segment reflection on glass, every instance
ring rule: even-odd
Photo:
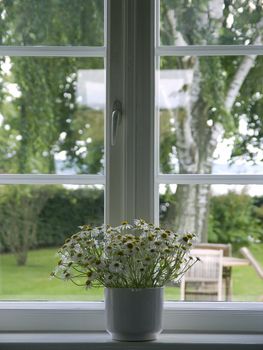
[[[158,98],[156,102],[159,110],[160,126],[160,173],[170,173],[231,174],[254,174],[263,172],[263,154],[262,150],[263,142],[262,132],[263,90],[262,80],[263,68],[263,56],[227,57],[191,57],[160,57],[160,69],[157,73]]]
[[[104,153],[104,123],[105,95],[104,62],[102,58],[72,58],[6,57],[0,62],[2,81],[0,115],[0,173],[20,173],[99,174],[103,173]]]
[[[8,185],[0,187],[0,219],[1,223],[0,234],[0,300],[103,300],[103,289],[86,290],[59,280],[49,280],[49,276],[57,262],[56,251],[71,234],[77,232],[79,226],[84,224],[101,225],[104,221],[104,189],[102,185],[87,186],[59,185],[47,186]]]
[[[222,281],[227,283],[228,289],[223,291],[223,300],[244,301],[262,301],[263,289],[263,282],[252,266],[248,266],[247,260],[236,261],[235,258],[242,258],[239,249],[242,247],[247,247],[258,262],[263,268],[263,185],[214,185],[210,186],[206,185],[160,185],[159,191],[160,195],[160,224],[178,231],[179,232],[194,232],[198,235],[197,244],[202,243],[203,249],[205,241],[209,243],[211,248],[211,244],[218,248],[223,250],[223,255],[230,258],[224,260],[225,266],[223,272],[228,274],[230,280]],[[179,288],[169,286],[167,290],[167,299],[178,299],[180,296]],[[209,296],[204,300],[209,300]],[[231,267],[234,262],[236,265]]]
[[[6,0],[2,0],[0,6],[1,26],[3,30],[1,32],[1,45],[27,45],[31,46],[36,45],[68,45],[91,46],[102,46],[104,43],[104,0]]]
[[[263,5],[261,1],[255,0],[246,1],[242,0],[206,0],[202,1],[194,0],[160,0],[160,37],[161,45],[199,45],[220,44],[226,45],[233,44],[250,45],[259,44],[260,34],[262,29]]]

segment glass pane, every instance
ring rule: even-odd
[[[104,123],[105,101],[105,75],[103,58],[70,58],[4,57],[0,63],[1,71],[1,78],[0,93],[1,97],[0,112],[0,173],[45,173],[68,174],[102,174],[104,170]]]
[[[1,41],[2,45],[69,45],[92,46],[103,46],[104,42],[104,0],[7,0],[3,0],[0,4],[1,28]]]
[[[223,251],[222,300],[243,301],[262,301],[263,289],[263,281],[241,253],[239,248],[244,247],[248,248],[258,263],[263,267],[263,185],[211,185],[160,185],[159,189],[160,199],[160,224],[180,232],[194,232],[198,234],[197,247],[204,249],[215,249]],[[175,300],[180,299],[180,286],[166,286],[166,299]],[[196,296],[191,295],[191,300],[218,300],[216,295],[211,299],[211,294],[203,295],[197,293],[199,286],[202,291],[202,285],[196,286]]]
[[[263,56],[258,56],[230,57],[160,57],[160,68],[157,72],[157,84],[158,88],[157,105],[159,110],[160,130],[160,172],[175,174],[199,173],[210,174],[259,174],[263,172],[263,154],[262,150],[263,142],[263,86],[262,82],[263,70]]]
[[[0,300],[103,300],[103,288],[95,288],[87,290],[83,287],[77,287],[72,283],[49,278],[50,274],[54,269],[58,260],[56,253],[58,249],[70,235],[78,231],[78,226],[85,224],[100,225],[104,223],[104,187],[100,185],[89,186],[57,185],[32,186],[22,185],[1,185],[0,190],[0,219],[1,223],[0,236]]]
[[[220,44],[226,45],[230,44],[235,45],[241,44],[246,45],[250,45],[259,44],[260,33],[262,28],[261,21],[263,17],[263,2],[256,0],[204,0],[200,1],[196,0],[160,0],[160,39],[161,45],[176,45],[174,46]]]

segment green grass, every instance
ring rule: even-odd
[[[34,250],[29,252],[27,265],[22,267],[17,266],[14,256],[10,254],[2,254],[0,257],[0,300],[57,300],[96,301],[103,300],[103,288],[94,288],[86,290],[71,283],[54,279],[50,280],[49,275],[56,263],[57,258],[55,256],[56,248]],[[242,267],[237,267],[233,268],[233,300],[238,301],[263,301],[263,281],[259,278],[254,270],[251,266],[246,266]],[[180,289],[175,287],[167,287],[165,291],[165,300],[180,300]],[[258,261],[263,265],[263,244],[258,244],[250,247],[250,249]]]
[[[27,266],[17,266],[14,256],[10,254],[3,254],[0,259],[1,264],[0,275],[0,299],[9,300],[77,300],[103,300],[103,288],[94,288],[87,290],[76,286],[69,281],[64,282],[56,279],[49,279],[49,275],[56,265],[57,258],[55,256],[57,249],[51,248],[53,249],[43,249],[30,251],[28,257]]]
[[[242,267],[237,267],[233,268],[232,277],[233,275],[233,301],[263,301],[263,280],[258,276],[256,272],[252,266],[244,266]],[[263,244],[254,244],[249,247],[249,249],[252,253],[256,259],[261,265],[263,269]]]

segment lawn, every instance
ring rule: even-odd
[[[54,279],[50,280],[49,275],[56,263],[56,256],[55,258],[56,249],[51,248],[47,249],[34,250],[29,252],[28,261],[27,265],[23,267],[18,267],[12,254],[2,254],[0,257],[0,300],[76,300],[97,301],[103,299],[103,288],[95,288],[87,290],[76,286],[69,282],[65,282]],[[233,269],[233,301],[263,301],[263,282],[257,275],[251,266],[237,267]],[[180,293],[179,288],[173,287],[167,287],[165,293],[166,300],[178,300]],[[258,244],[250,247],[250,249],[258,261],[263,265],[263,244]]]
[[[233,301],[263,301],[263,280],[259,278],[255,270],[250,266],[245,266],[243,267],[237,267],[233,268]],[[259,244],[250,245],[249,249],[252,253],[256,259],[261,265],[263,268],[263,243]]]

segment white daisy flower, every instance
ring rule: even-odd
[[[122,271],[122,264],[118,261],[113,261],[109,266],[109,271],[112,272],[117,273]]]
[[[99,269],[99,270],[104,268],[105,267],[105,263],[101,260],[103,259],[95,259],[93,262],[93,264],[94,268]]]
[[[62,279],[67,280],[69,280],[73,278],[73,274],[71,273],[67,270],[65,270],[62,275]]]
[[[123,221],[121,225],[115,228],[117,231],[121,232],[121,231],[133,229],[133,226],[126,221]]]
[[[104,278],[106,286],[111,285],[111,284],[114,280],[114,276],[110,274],[106,274],[105,276],[105,280]]]
[[[148,266],[152,264],[153,260],[152,257],[148,256],[146,256],[143,260],[143,264],[144,266]]]
[[[91,232],[91,236],[94,238],[98,237],[101,233],[101,230],[97,228],[94,228]]]
[[[126,221],[117,227],[112,227],[104,225],[93,228],[87,225],[80,226],[81,230],[66,240],[62,247],[58,252],[59,260],[57,267],[51,275],[66,280],[73,280],[76,276],[79,279],[84,278],[83,284],[88,288],[92,286],[93,281],[100,282],[105,286],[114,286],[123,287],[128,285],[134,285],[133,277],[134,267],[141,276],[141,287],[152,285],[157,286],[167,283],[164,279],[169,269],[173,268],[173,276],[179,276],[186,272],[195,262],[194,260],[189,264],[190,258],[189,251],[195,235],[189,233],[179,234],[147,223],[142,219],[135,219],[132,225]]]
[[[89,279],[87,279],[85,283],[85,288],[88,289],[92,287],[92,281]]]
[[[97,273],[91,270],[86,273],[86,274],[89,280],[92,281],[96,279],[97,277]]]

